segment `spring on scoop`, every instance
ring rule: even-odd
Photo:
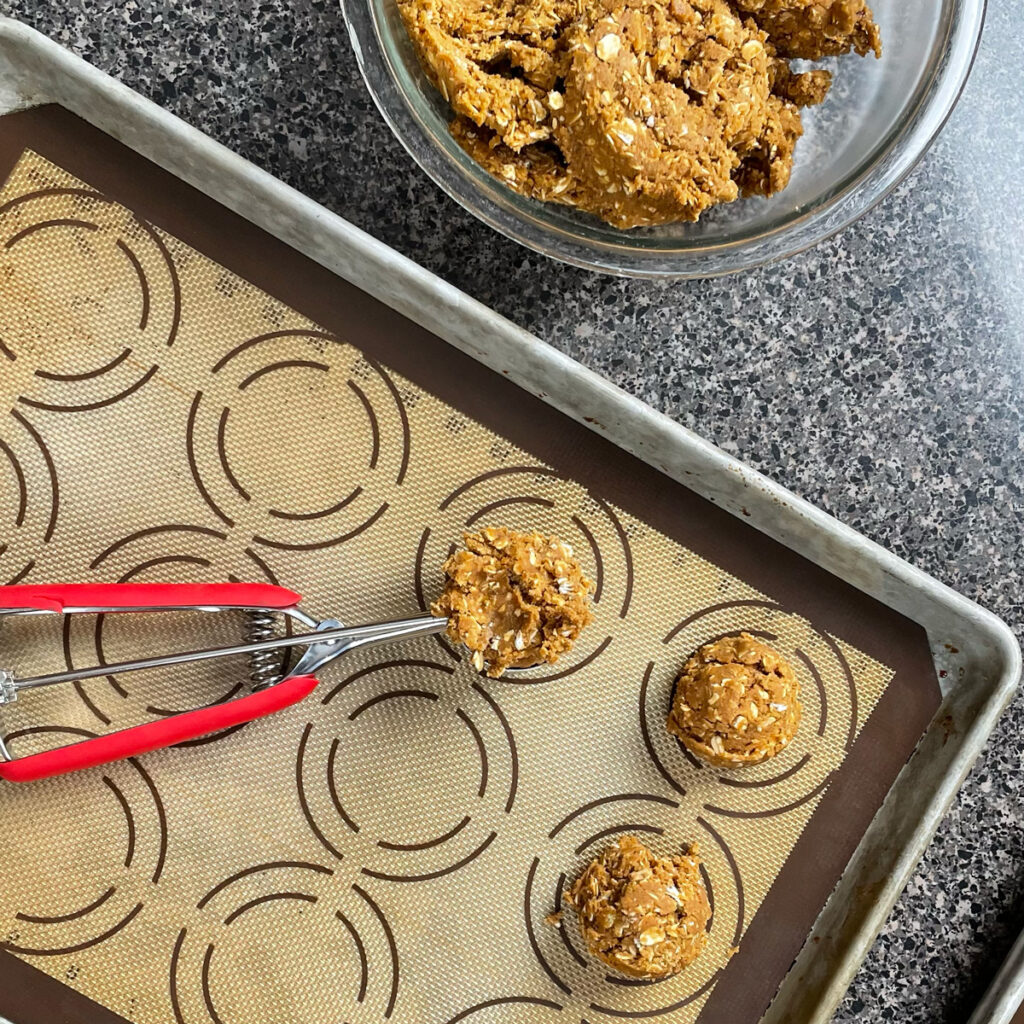
[[[255,691],[275,683],[283,673],[287,653],[271,650],[252,652],[248,653],[251,688]],[[244,621],[244,634],[247,642],[258,642],[270,639],[277,635],[277,614],[268,610],[255,610],[246,614]]]

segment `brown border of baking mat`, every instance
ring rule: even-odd
[[[0,117],[0,181],[6,180],[23,150],[30,148],[400,373],[555,468],[803,616],[894,669],[894,677],[746,931],[740,952],[731,960],[699,1018],[701,1024],[746,1024],[762,1015],[842,872],[821,869],[828,864],[845,866],[897,774],[939,706],[940,696],[924,628],[881,604],[604,439],[481,364],[60,107],[48,106]],[[17,1024],[113,1024],[121,1019],[9,954],[0,950],[0,1012],[12,1015]]]

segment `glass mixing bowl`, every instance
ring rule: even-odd
[[[892,190],[921,157],[951,112],[969,74],[984,20],[985,0],[874,0],[872,6],[883,36],[883,58],[849,56],[818,63],[834,71],[833,87],[823,105],[803,111],[804,135],[797,145],[794,170],[788,188],[769,199],[751,198],[713,208],[697,222],[627,230],[617,229],[575,209],[521,197],[479,167],[449,135],[450,108],[422,72],[394,0],[340,0],[359,65],[374,100],[397,137],[428,175],[462,206],[495,229],[538,252],[576,266],[634,277],[704,277],[743,270],[801,251],[853,222]]]

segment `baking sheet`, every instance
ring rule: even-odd
[[[307,705],[214,741],[68,780],[0,793],[12,846],[0,855],[20,870],[0,887],[8,978],[22,975],[17,957],[131,1021],[244,1019],[547,1020],[558,1015],[756,1021],[781,980],[880,801],[940,701],[923,631],[599,439],[62,112],[50,108],[0,120],[7,183],[0,197],[4,290],[1,381],[14,527],[0,564],[8,579],[278,579],[308,595],[310,611],[357,620],[401,613],[429,600],[441,560],[461,529],[488,521],[551,529],[572,541],[601,585],[598,619],[571,661],[531,684],[483,682],[452,651],[433,641],[345,662]],[[581,957],[570,932],[542,925],[559,889],[590,851],[623,827],[646,834],[661,853],[700,840],[716,905],[708,954],[680,978],[656,986],[616,984]],[[763,632],[795,662],[808,704],[799,740],[777,761],[725,781],[689,762],[662,729],[673,673],[687,653],[707,638],[742,628]],[[137,684],[114,680],[19,705],[20,727],[101,730],[227,695],[239,680],[205,674]],[[114,658],[160,637],[121,620],[81,633],[69,630],[51,648],[60,659]],[[33,733],[12,745],[49,741],[55,734]]]

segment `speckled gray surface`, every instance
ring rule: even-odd
[[[1005,618],[1024,633],[1024,206],[1017,188],[1024,172],[1024,105],[1020,97],[1024,44],[1017,0],[992,0],[979,61],[960,106],[929,156],[896,193],[854,227],[787,263],[738,277],[682,284],[614,280],[559,266],[506,241],[462,212],[420,173],[384,126],[360,80],[337,6],[330,0],[0,0],[0,11],[21,18],[517,322]],[[960,1022],[967,1017],[1024,921],[1024,695],[1004,717],[837,1014],[836,1021]]]

